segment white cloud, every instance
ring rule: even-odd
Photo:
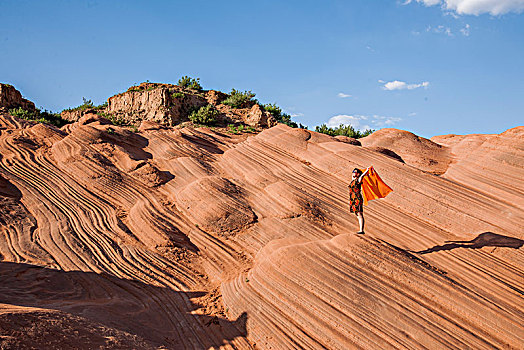
[[[430,25],[426,27],[426,32],[431,32],[439,34],[445,34],[449,36],[453,36],[453,34],[450,28],[442,25],[439,25],[435,27],[431,27]]]
[[[333,128],[339,126],[340,124],[353,126],[356,130],[363,130],[377,128],[387,126],[391,126],[403,119],[400,118],[375,115],[371,116],[359,115],[338,115],[329,119],[326,125]]]
[[[338,115],[328,119],[327,126],[332,128],[337,127],[341,124],[345,125],[349,125],[353,126],[356,130],[364,130],[371,129],[367,121],[368,117],[361,115]]]
[[[296,114],[291,114],[290,117],[292,117],[292,118],[304,116],[304,114],[302,113],[294,113]]]
[[[340,92],[337,96],[341,98],[345,98],[352,97],[352,95],[347,94]]]
[[[374,127],[378,127],[391,126],[402,120],[401,118],[395,117],[391,117],[374,115],[372,118],[373,120],[370,122],[372,123]]]
[[[450,16],[454,18],[454,19],[458,19],[461,17],[455,12],[451,10],[443,10],[444,15]]]
[[[442,0],[414,0],[414,1],[419,3],[423,3],[427,6],[431,6],[436,5],[442,2],[440,1]],[[407,5],[413,2],[413,0],[407,0],[401,5]]]
[[[470,25],[468,24],[466,24],[464,28],[460,29],[460,32],[465,36],[469,36],[470,32]]]
[[[404,82],[399,81],[395,80],[396,81],[388,82],[383,86],[383,89],[388,90],[396,90],[405,89],[407,86],[408,85]]]
[[[426,81],[418,84],[409,84],[405,82],[396,80],[394,81],[388,82],[384,84],[383,89],[391,91],[396,90],[405,90],[403,89],[411,90],[416,89],[421,87],[426,88],[429,86],[429,82]]]
[[[326,123],[328,127],[336,127],[340,125],[341,124],[347,125],[351,125],[356,128],[360,128],[361,120],[363,120],[364,119],[360,117],[362,116],[344,115],[337,115],[330,118],[327,123]]]
[[[511,12],[521,13],[524,9],[524,0],[415,0],[417,3],[422,3],[426,6],[440,5],[444,10],[453,11],[459,14],[466,15],[478,15],[486,13],[496,16],[505,14]],[[404,6],[414,1],[412,0],[406,0]]]

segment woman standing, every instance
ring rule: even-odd
[[[349,191],[350,199],[349,197],[350,210],[353,214],[354,212],[358,218],[360,230],[356,234],[364,234],[364,228],[363,205],[363,199],[361,191],[362,180],[367,174],[370,168],[368,168],[362,173],[361,169],[355,168],[352,173],[352,180],[348,187],[349,187]]]

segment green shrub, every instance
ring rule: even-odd
[[[93,102],[89,99],[86,99],[84,96],[83,98],[83,104],[77,107],[76,109],[86,110],[87,109],[93,108],[95,107]]]
[[[238,134],[239,132],[237,128],[234,124],[228,124],[227,128],[229,133]]]
[[[202,107],[194,111],[189,115],[189,119],[195,124],[210,125],[214,124],[216,121],[219,113],[213,105],[208,104],[208,105]]]
[[[123,118],[119,116],[117,116],[104,112],[97,112],[98,115],[103,117],[109,120],[113,125],[118,126],[126,126],[130,123]]]
[[[83,97],[83,103],[74,109],[76,109],[85,110],[90,108],[94,108],[94,103],[89,99],[85,99],[87,98]]]
[[[282,112],[282,109],[275,104],[266,104],[260,106],[266,111],[270,113],[278,122],[283,123],[291,127],[296,128],[298,127],[297,123],[296,123],[291,120],[291,116],[287,114]],[[305,128],[301,125],[300,123],[301,128]]]
[[[316,126],[315,131],[326,134],[332,136],[336,136],[340,135],[355,138],[359,138],[367,136],[374,132],[376,130],[368,129],[364,131],[355,130],[353,126],[341,124],[337,127],[333,128],[329,127],[325,124],[319,125],[321,126]]]
[[[237,126],[236,126],[233,124],[228,124],[227,128],[227,132],[231,133],[232,134],[239,134],[245,132],[249,133],[253,133],[256,131],[254,127],[241,124]]]
[[[35,121],[41,123],[53,125],[59,127],[61,127],[71,122],[62,119],[59,113],[55,113],[46,110],[42,111],[39,109],[34,110],[36,111],[31,111],[25,110],[20,107],[18,108],[9,110],[9,114],[22,119]]]
[[[180,98],[180,99],[185,97],[185,94],[182,92],[176,92],[172,94],[172,97],[175,98]]]
[[[31,112],[20,107],[18,108],[9,110],[9,114],[16,117],[27,120],[34,120],[36,116],[36,113]]]
[[[99,110],[101,109],[104,109],[108,107],[108,103],[107,101],[102,104],[95,107],[93,108]]]
[[[278,119],[282,114],[282,109],[275,104],[267,103],[269,104],[261,105],[262,109],[270,113],[276,118]]]
[[[125,126],[129,125],[129,122],[123,118],[118,116],[114,116],[109,114],[109,118],[108,118],[112,123],[113,125],[118,126]]]
[[[246,91],[242,92],[238,91],[239,90],[232,89],[230,94],[229,95],[222,103],[223,104],[228,105],[234,108],[242,108],[247,106],[248,102],[252,101],[257,102],[254,98],[256,94],[250,91]]]
[[[184,88],[188,88],[200,91],[202,90],[202,87],[199,82],[201,80],[198,78],[195,79],[188,76],[182,76],[184,77],[180,78],[177,85]]]
[[[64,110],[67,111],[85,110],[89,109],[97,109],[100,107],[98,106],[95,107],[94,103],[89,99],[86,99],[84,96],[83,98],[83,102],[82,104],[78,106],[73,108],[68,108]]]

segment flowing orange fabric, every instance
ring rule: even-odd
[[[368,173],[362,180],[362,185],[361,189],[363,197],[364,203],[366,206],[368,203],[368,201],[372,200],[386,197],[389,193],[393,191],[387,184],[385,184],[374,169],[373,167],[370,167]]]

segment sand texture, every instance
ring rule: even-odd
[[[279,125],[258,133],[230,134],[221,129],[164,127],[151,121],[143,122],[139,132],[109,124],[106,119],[88,114],[60,129],[0,114],[0,348],[5,349],[301,349],[524,349],[524,126],[496,135],[439,136],[428,140],[401,130],[383,129],[361,140],[363,146],[310,131]],[[352,168],[373,166],[393,191],[386,199],[374,200],[365,209],[366,235],[357,235],[357,218],[349,212],[347,187]]]

